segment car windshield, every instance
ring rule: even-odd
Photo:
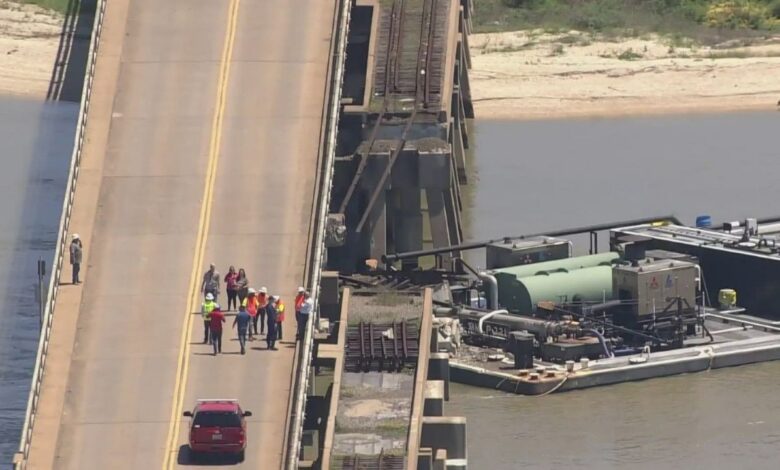
[[[234,412],[220,411],[201,411],[195,415],[193,424],[197,426],[206,427],[241,427],[241,420],[238,414]]]

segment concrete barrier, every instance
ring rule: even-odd
[[[309,235],[307,270],[305,284],[311,293],[315,303],[314,311],[319,315],[319,291],[322,261],[325,254],[324,237],[325,220],[328,216],[333,176],[341,96],[351,4],[351,0],[338,0],[334,17],[333,32],[333,39],[331,43],[331,61],[328,74],[328,97],[326,101],[320,158],[320,172],[315,189],[315,199],[312,229]],[[288,420],[286,425],[282,467],[291,470],[297,468],[303,425],[306,399],[313,348],[313,326],[316,320],[313,315],[309,315],[303,339],[296,348],[291,394],[288,406]]]

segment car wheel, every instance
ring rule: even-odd
[[[238,462],[243,462],[245,459],[245,450],[241,450],[237,455],[236,458]]]
[[[195,463],[193,462],[198,462],[201,458],[201,454],[198,452],[190,448],[189,453],[189,461]]]

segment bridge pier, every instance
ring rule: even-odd
[[[466,151],[469,142],[467,120],[474,117],[468,79],[469,56],[467,36],[470,29],[471,2],[467,0],[357,0],[351,17],[338,143],[338,152],[330,210],[334,220],[342,220],[345,237],[328,245],[328,267],[347,273],[364,270],[368,259],[378,260],[386,253],[447,246],[462,242],[460,184],[467,184]],[[454,253],[436,261],[441,267],[451,267]],[[402,263],[401,269],[416,269],[417,260]]]

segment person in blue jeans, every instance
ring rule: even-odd
[[[225,317],[220,308],[216,307],[210,314],[210,336],[214,351],[215,356],[221,353],[222,345],[222,328],[225,321]]]
[[[276,301],[271,299],[266,307],[266,311],[267,327],[268,327],[266,339],[268,350],[276,350],[275,343],[277,339],[277,310]]]
[[[239,340],[241,354],[244,355],[245,353],[245,347],[247,336],[247,332],[250,324],[251,318],[247,311],[245,305],[240,305],[239,310],[235,318],[233,323],[233,327],[237,327],[238,337],[238,342]]]

